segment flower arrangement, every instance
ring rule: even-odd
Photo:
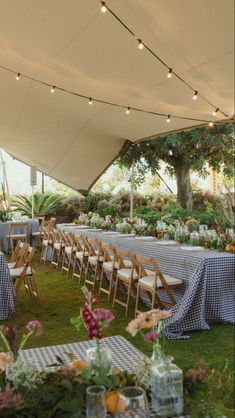
[[[38,320],[33,320],[28,322],[25,328],[29,331],[27,334],[22,336],[19,346],[17,348],[16,340],[17,334],[15,325],[10,325],[6,327],[0,327],[0,341],[2,341],[4,352],[0,352],[0,370],[4,370],[6,365],[15,361],[16,361],[20,352],[24,347],[31,336],[36,337],[40,336],[43,332],[43,326]]]
[[[152,310],[145,312],[139,314],[134,320],[130,321],[126,329],[126,331],[130,333],[133,337],[137,335],[137,333],[141,333],[145,342],[151,344],[153,348],[153,354],[162,356],[164,355],[160,345],[160,331],[164,320],[171,315],[169,311],[156,309],[152,309]],[[156,328],[156,330],[153,329]],[[143,331],[146,330],[146,332]]]
[[[104,332],[105,330],[115,318],[113,314],[110,310],[102,308],[93,308],[98,302],[97,297],[91,294],[88,290],[86,286],[82,286],[82,291],[85,297],[84,303],[79,316],[71,319],[71,322],[75,327],[78,332],[83,325],[86,329],[88,338],[94,340],[95,344],[95,358],[93,362],[92,367],[96,373],[105,374],[111,366],[111,361],[105,359],[100,345],[100,341],[104,336]]]

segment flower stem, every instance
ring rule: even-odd
[[[13,359],[14,359],[14,354],[11,349],[9,343],[7,339],[1,330],[0,331],[0,336],[8,353],[10,354]]]

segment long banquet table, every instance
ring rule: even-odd
[[[0,254],[0,320],[4,320],[9,318],[14,311],[15,310],[14,305],[14,296],[15,294],[13,284],[8,266],[4,255],[1,251]]]
[[[8,250],[8,240],[7,236],[9,231],[10,224],[12,223],[16,224],[18,222],[16,221],[9,221],[5,222],[0,222],[0,250],[1,250],[6,253]],[[32,233],[40,231],[39,230],[39,221],[36,219],[29,219],[25,220],[18,221],[19,223],[26,222],[27,222],[28,242],[32,243],[33,245],[32,238]],[[18,228],[16,227],[15,229],[16,233],[20,233],[19,234],[23,232],[22,228]]]
[[[199,251],[191,250],[182,250],[180,245],[161,245],[156,241],[143,241],[139,240],[134,237],[125,237],[116,235],[106,234],[105,232],[79,228],[75,226],[58,224],[57,228],[63,229],[72,232],[76,235],[84,235],[97,238],[102,241],[111,243],[117,247],[125,251],[131,251],[141,255],[155,257],[163,273],[181,279],[183,282],[181,293],[176,295],[178,301],[175,307],[171,310],[172,314],[165,322],[163,331],[166,338],[189,338],[182,334],[189,331],[204,330],[208,330],[210,324],[222,324],[228,323],[233,324],[235,319],[234,300],[235,293],[234,272],[235,255],[214,250],[203,250]]]

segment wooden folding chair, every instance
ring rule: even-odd
[[[52,235],[53,243],[52,252],[51,263],[51,267],[55,266],[57,268],[62,261],[63,259],[65,244],[65,240],[61,230],[53,229]]]
[[[88,256],[87,263],[87,267],[85,275],[85,280],[84,284],[86,285],[87,284],[92,285],[92,289],[94,292],[96,281],[96,279],[101,276],[101,267],[103,260],[103,251],[102,246],[98,239],[94,239],[86,238],[89,253]]]
[[[25,262],[27,253],[29,246],[29,244],[24,242],[24,243],[19,241],[17,244],[10,262],[8,264],[9,269],[11,269],[23,266]]]
[[[73,252],[73,263],[72,278],[77,277],[80,283],[80,281],[82,277],[82,274],[85,270],[86,272],[89,249],[87,243],[84,237],[82,236],[76,236],[75,235],[74,240],[76,246],[76,250],[74,254]]]
[[[160,269],[156,260],[152,258],[141,256],[135,254],[134,257],[136,261],[136,265],[139,272],[138,279],[136,300],[135,315],[140,312],[138,309],[138,305],[141,297],[141,293],[142,293],[149,298],[150,296],[151,309],[154,309],[156,307],[160,309],[169,308],[175,305],[176,301],[172,292],[170,288],[181,286],[183,282],[180,279],[174,278],[168,275],[163,275]],[[164,300],[163,297],[163,292],[164,294]]]
[[[10,270],[10,273],[14,283],[15,287],[16,296],[18,295],[20,287],[23,284],[26,291],[29,295],[30,297],[35,298],[36,298],[40,304],[40,301],[38,292],[34,275],[34,271],[31,264],[35,251],[35,247],[29,247],[27,257],[24,266],[16,268]]]
[[[48,251],[51,249],[52,252],[53,244],[53,239],[52,232],[53,228],[48,224],[43,230],[44,233],[41,245],[41,251],[40,262],[42,262],[46,263],[47,259],[48,259]]]
[[[130,297],[135,295],[134,280],[138,278],[138,270],[136,270],[136,265],[133,254],[129,252],[120,251],[116,248],[117,257],[119,265],[116,275],[116,281],[113,300],[113,308],[116,303],[126,308],[126,317],[129,309],[130,301]],[[119,290],[120,297],[122,294],[122,299],[119,299],[117,295]],[[126,301],[122,301],[124,297],[126,297]]]
[[[10,223],[9,227],[9,231],[7,236],[8,240],[8,252],[10,247],[12,254],[14,251],[14,243],[19,241],[27,242],[28,238],[28,226],[27,222],[17,222],[15,223]],[[20,228],[21,232],[18,232]]]
[[[61,231],[64,237],[65,245],[64,249],[63,258],[62,264],[61,271],[66,271],[68,277],[69,274],[72,261],[72,257],[74,252],[76,252],[76,245],[74,242],[74,237],[72,233],[70,232]]]
[[[102,242],[101,245],[102,245],[103,253],[103,259],[101,275],[100,281],[99,294],[104,293],[108,295],[108,300],[109,302],[111,295],[114,282],[115,284],[116,278],[116,273],[119,267],[119,265],[117,255],[116,248],[110,244],[109,244]],[[105,285],[106,283],[106,287],[104,287]]]

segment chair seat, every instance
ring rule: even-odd
[[[52,244],[52,240],[43,240],[42,244],[44,245],[42,246],[46,246]]]
[[[98,257],[98,255],[94,256],[89,256],[88,258],[88,262],[93,265],[96,265],[98,263],[98,259],[100,261],[103,261],[103,257],[102,256]]]
[[[8,263],[8,267],[9,269],[13,269],[15,265],[15,262],[10,262],[12,263]]]
[[[41,232],[39,231],[35,232],[32,232],[32,236],[40,236],[41,234]]]
[[[76,254],[76,258],[81,259],[83,258],[84,255],[85,257],[88,256],[88,252],[86,250],[85,252],[81,251],[77,251]]]
[[[68,255],[72,253],[73,249],[73,247],[71,246],[66,246],[65,249],[65,253],[68,254]]]
[[[15,278],[20,276],[24,268],[25,267],[20,267],[16,268],[10,269],[10,274],[12,278]],[[32,275],[32,271],[30,267],[28,267],[26,272],[26,276],[30,276]]]
[[[139,284],[142,284],[150,288],[153,288],[155,284],[155,276],[153,275],[147,275],[149,276],[145,276],[139,279]],[[178,285],[182,284],[182,280],[166,275],[164,275],[165,280],[168,286],[171,286]],[[163,287],[163,285],[160,279],[158,277],[157,282],[157,287],[159,288]]]
[[[113,261],[107,261],[109,262],[104,262],[103,265],[103,269],[107,271],[112,271],[113,267]],[[119,268],[119,263],[117,262],[114,263],[114,268],[117,269]]]
[[[22,233],[23,234],[15,234],[7,235],[7,238],[14,239],[27,238],[27,235]]]
[[[126,268],[130,268],[134,265],[133,264],[130,260],[125,259],[123,260],[122,260],[125,265]]]
[[[60,250],[62,246],[62,244],[58,242],[55,242],[54,245],[54,247],[56,250]]]
[[[117,271],[117,276],[126,280],[130,280],[131,278],[131,274],[132,270],[127,268],[122,268]],[[133,278],[136,279],[138,278],[138,275],[134,269],[133,274]]]

